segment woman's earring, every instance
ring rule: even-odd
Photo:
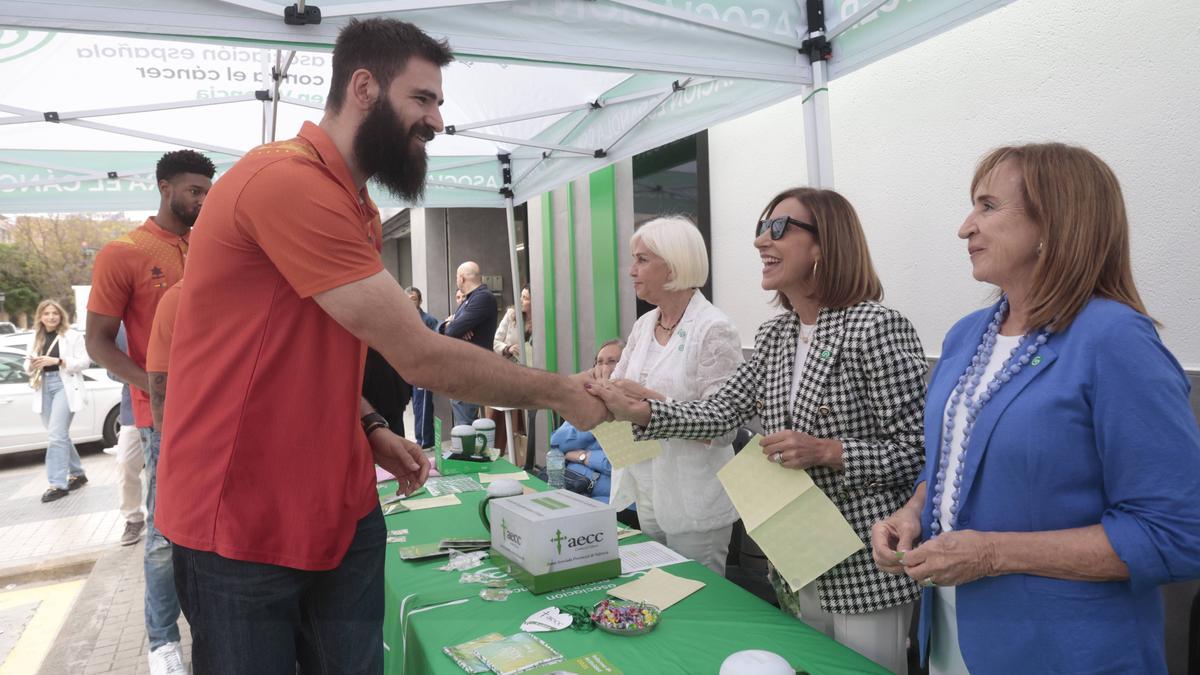
[[[816,278],[818,269],[819,259],[818,259],[813,262],[815,263],[814,264],[812,270],[812,274],[813,278]]]
[[[1039,241],[1039,243],[1036,250],[1036,254],[1039,256],[1042,254],[1043,250],[1043,242]]]

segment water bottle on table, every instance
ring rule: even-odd
[[[548,452],[546,468],[547,472],[547,481],[550,487],[554,489],[560,489],[564,487],[565,456],[557,446],[552,446]]]

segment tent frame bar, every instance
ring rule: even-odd
[[[605,149],[606,155],[624,139],[646,119],[655,112],[666,102],[678,92],[683,91],[688,87],[688,79],[683,82],[675,81],[672,86],[671,90],[661,95],[652,107],[647,110],[634,121],[611,143]]]
[[[458,133],[475,129],[501,125],[567,113],[590,109],[596,107],[593,103],[583,103],[558,108],[538,111],[530,113],[515,115],[461,125],[447,125],[447,129],[455,130],[448,133]]]
[[[139,131],[122,127],[84,120],[65,120],[60,123],[111,133],[167,143],[173,145],[178,145],[241,157],[245,152],[239,150],[152,133]],[[8,105],[0,104],[0,112],[6,112],[23,115],[35,114],[35,111]]]
[[[60,165],[12,158],[0,155],[0,163],[4,163],[69,172],[73,172],[76,175],[44,181],[33,181],[23,180],[11,185],[15,188],[45,186],[93,180],[124,180],[141,183],[156,184],[156,179],[143,177],[142,174],[150,175],[153,171],[111,171],[107,172],[73,168]],[[236,160],[222,160],[214,163],[218,166],[231,165]]]
[[[512,181],[514,187],[522,182],[548,159],[554,153],[550,151],[548,152],[543,152],[541,157],[519,176]],[[560,143],[564,141],[579,128],[588,117],[585,115],[578,118],[571,128],[564,132],[559,139]]]
[[[242,94],[244,95],[231,96],[208,99],[201,99],[97,109],[60,112],[49,111],[4,118],[0,118],[0,125],[43,122],[48,122],[47,115],[53,114],[60,122],[74,119],[160,111],[182,109],[256,100],[255,94]]]
[[[606,99],[602,97],[592,101],[558,108],[470,123],[463,125],[447,125],[448,129],[453,128],[453,133],[493,126],[497,126],[505,124],[578,111],[591,111],[660,96],[660,91],[652,90]],[[706,78],[704,82],[711,81],[716,78]]]
[[[597,150],[556,144],[546,142],[529,140],[512,137],[490,134],[474,131],[460,132],[456,130],[454,135],[458,135],[505,144],[538,148],[546,150],[553,150],[590,157],[596,157]]]

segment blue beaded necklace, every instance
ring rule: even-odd
[[[956,413],[960,404],[965,404],[965,423],[961,445],[963,455],[956,468],[950,500],[950,528],[956,529],[961,490],[969,440],[976,419],[987,402],[1026,365],[1031,361],[1041,346],[1048,341],[1050,330],[1042,328],[1031,341],[1027,333],[1012,351],[983,391],[974,396],[992,356],[1000,326],[1008,311],[1008,301],[1006,295],[1001,301],[982,339],[965,372],[960,377],[952,394],[941,442],[939,465],[932,498],[933,516],[930,528],[934,537],[941,533],[940,508],[945,488],[951,452]],[[1022,354],[1020,348],[1028,341]]]

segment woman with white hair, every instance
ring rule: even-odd
[[[691,221],[680,216],[652,219],[636,231],[631,240],[632,265],[630,272],[636,296],[657,308],[641,316],[634,325],[613,377],[636,381],[646,389],[646,395],[661,400],[695,400],[714,394],[743,362],[738,330],[727,316],[711,304],[698,290],[706,282],[710,265],[702,236]],[[733,457],[732,433],[709,440],[662,439],[662,453],[651,460],[614,472],[610,504],[619,511],[636,502],[641,529],[645,534],[723,575],[733,524],[739,517],[719,482],[715,473]]]
[[[84,406],[84,392],[82,372],[90,363],[82,335],[70,329],[68,316],[63,306],[54,300],[43,300],[35,311],[35,330],[25,356],[25,369],[31,376],[30,385],[38,393],[33,397],[32,412],[40,415],[49,435],[45,461],[50,486],[42,496],[41,502],[55,501],[88,482],[77,450],[70,439],[70,427],[73,417]]]

